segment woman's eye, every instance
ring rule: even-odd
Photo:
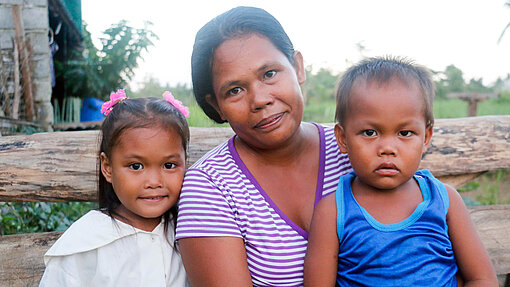
[[[407,130],[403,130],[405,131],[400,131],[399,134],[399,136],[406,137],[410,137],[413,133],[414,132]]]
[[[165,163],[164,166],[165,169],[171,169],[176,167],[177,166],[173,163]]]
[[[264,74],[264,78],[267,79],[273,78],[276,74],[277,72],[274,70],[270,70],[268,71]]]
[[[132,163],[134,164],[130,164],[129,167],[134,170],[139,170],[143,169],[143,165],[140,163]]]
[[[368,137],[372,137],[377,135],[377,132],[374,130],[364,130],[362,133],[363,135]]]
[[[234,96],[240,94],[242,90],[240,87],[237,87],[230,89],[227,93],[228,96]]]

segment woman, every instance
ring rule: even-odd
[[[334,191],[340,176],[351,169],[347,156],[339,152],[332,128],[325,128],[319,125],[301,122],[303,111],[303,98],[300,86],[306,79],[301,52],[294,51],[292,43],[278,21],[263,9],[250,7],[237,7],[220,15],[209,22],[197,33],[192,56],[192,80],[196,100],[207,115],[218,123],[228,122],[236,135],[228,141],[212,150],[187,171],[180,198],[177,234],[184,264],[193,286],[301,286],[303,281],[303,263],[314,205],[324,196]]]

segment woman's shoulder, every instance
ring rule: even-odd
[[[124,223],[117,221],[100,211],[96,210],[91,210],[71,225],[45,254],[45,258],[55,256],[64,256],[92,250],[108,244],[118,239],[136,232],[133,228],[126,228]]]
[[[203,170],[220,163],[227,157],[231,157],[231,153],[229,148],[229,144],[232,139],[226,141],[210,150],[194,163],[189,169]]]

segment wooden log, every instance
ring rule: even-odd
[[[498,275],[506,274],[510,274],[510,205],[494,205],[490,206],[482,206],[470,207],[468,208],[471,218],[486,249]]]
[[[0,260],[0,286],[38,286],[44,270],[43,255],[56,240],[60,236],[62,232],[48,232],[44,233],[20,234],[16,235],[0,236],[0,254],[2,254],[2,260]]]
[[[98,136],[98,131],[40,133],[27,136],[13,136],[0,138],[0,165],[2,169],[0,176],[0,201],[95,201],[96,151]],[[431,145],[421,164],[421,168],[427,168],[437,176],[454,176],[479,173],[483,171],[510,168],[510,116],[486,116],[482,117],[437,120],[435,131]],[[189,164],[193,163],[208,151],[233,135],[232,131],[229,127],[206,128],[192,128],[189,155]]]
[[[47,233],[38,233],[0,236],[0,253],[3,259],[0,262],[0,286],[37,286],[44,270],[43,255],[52,244],[60,237],[61,232],[49,232]],[[480,206],[468,208],[470,215],[483,243],[487,250],[498,275],[506,274],[510,273],[510,205],[501,205],[497,206]]]

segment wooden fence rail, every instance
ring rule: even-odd
[[[38,201],[49,202],[96,201],[96,163],[98,139],[98,131],[80,131],[78,132],[65,132],[43,133],[25,136],[0,137],[0,201],[9,202]],[[426,168],[445,182],[458,187],[487,171],[510,168],[510,116],[485,116],[465,118],[436,120],[432,142],[422,161],[421,168]],[[44,269],[42,256],[61,233],[57,232],[0,236],[0,286],[37,286]],[[469,207],[472,219],[487,249],[498,274],[503,275],[510,273],[510,205]],[[191,128],[191,141],[189,155],[189,165],[194,162],[210,149],[231,137],[233,133],[230,128],[220,127],[216,128]],[[504,285],[504,277],[501,277],[501,285]]]

